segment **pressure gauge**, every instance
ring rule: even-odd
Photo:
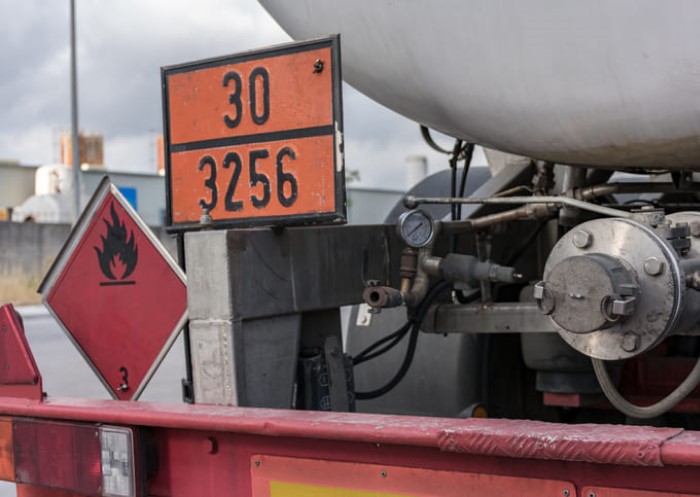
[[[432,241],[434,234],[434,226],[432,218],[425,212],[421,210],[412,210],[404,212],[400,215],[397,226],[399,235],[408,246],[418,248],[428,245]]]

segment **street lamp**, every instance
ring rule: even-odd
[[[70,0],[71,42],[71,125],[73,179],[74,202],[73,209],[73,221],[76,222],[80,214],[80,148],[78,132],[78,111],[77,78],[76,46],[75,25],[75,0]]]

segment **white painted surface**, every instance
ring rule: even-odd
[[[468,0],[444,0],[428,3],[418,0],[391,1],[363,0],[259,0],[278,22],[296,39],[340,32],[344,79],[371,98],[408,117],[439,130],[502,151],[566,163],[605,166],[696,167],[700,164],[700,64],[700,32],[697,28],[700,5],[696,0]]]

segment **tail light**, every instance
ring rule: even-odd
[[[102,486],[102,495],[112,497],[130,497],[135,495],[135,471],[133,441],[133,434],[130,429],[110,426],[103,426],[99,428],[100,436]]]
[[[135,459],[133,430],[129,428],[91,424],[46,421],[35,419],[20,419],[0,418],[0,479],[23,484],[66,490],[85,495],[111,497],[140,497],[139,488],[136,484],[137,465]]]

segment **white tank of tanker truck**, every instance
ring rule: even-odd
[[[429,128],[456,138],[446,158],[452,170],[417,186],[390,215],[405,245],[401,286],[367,286],[365,304],[353,311],[347,347],[356,359],[355,376],[361,410],[454,416],[473,414],[479,405],[487,405],[491,415],[577,421],[656,418],[688,424],[687,412],[697,415],[692,392],[700,381],[700,339],[700,201],[694,175],[700,165],[700,31],[697,26],[700,4],[691,0],[609,0],[597,2],[538,0],[393,1],[385,0],[259,0],[293,39],[340,33],[344,80],[367,96],[422,125],[424,137],[432,144]],[[468,168],[474,144],[520,156],[487,180]],[[420,340],[404,327],[408,309],[409,323],[420,322]],[[671,389],[660,380],[667,376],[679,377]],[[370,348],[396,328],[397,334]]]

